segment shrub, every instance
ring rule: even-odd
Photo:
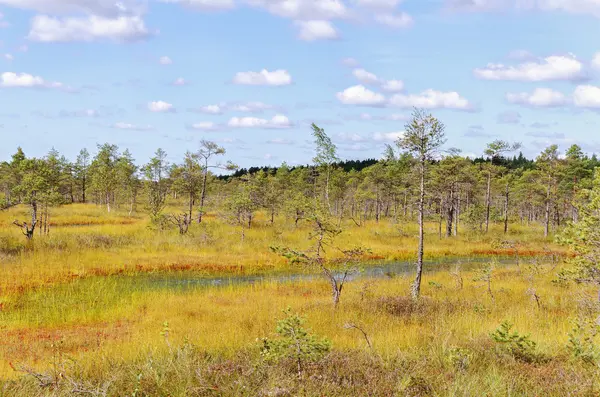
[[[263,344],[261,352],[264,359],[278,361],[284,359],[292,360],[296,363],[299,376],[302,372],[303,366],[305,362],[314,362],[319,360],[325,356],[330,350],[331,346],[330,341],[325,338],[320,339],[303,327],[305,319],[294,313],[288,308],[284,312],[287,316],[283,319],[278,321],[276,331],[279,336],[277,339],[273,339],[263,338]]]
[[[507,321],[504,321],[495,331],[490,334],[490,337],[496,342],[502,346],[504,350],[517,360],[528,362],[532,362],[536,361],[537,357],[535,353],[536,343],[530,339],[530,335],[521,335],[516,331],[511,332],[513,325]]]
[[[600,349],[596,344],[596,338],[600,333],[600,326],[595,321],[588,319],[587,320],[577,319],[572,330],[569,334],[569,341],[567,345],[567,348],[571,353],[574,358],[579,359],[588,364],[595,364],[600,358]]]

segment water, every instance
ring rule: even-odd
[[[129,277],[133,279],[137,289],[164,290],[182,290],[239,285],[248,285],[266,282],[291,282],[323,278],[322,274],[317,271],[299,271],[290,271],[266,274],[251,275],[208,276],[171,273],[167,274],[148,274]],[[416,265],[412,262],[376,262],[364,264],[360,271],[348,276],[347,280],[366,278],[389,278],[414,274]],[[477,258],[451,258],[443,260],[428,261],[424,262],[424,271],[428,273],[452,270],[458,263],[464,271],[480,267],[482,263],[490,262],[490,258],[475,257]],[[501,267],[514,263],[514,259],[502,259],[497,262]]]

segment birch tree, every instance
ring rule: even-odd
[[[419,228],[416,277],[412,285],[411,294],[414,299],[418,298],[420,294],[421,283],[423,267],[424,245],[424,208],[426,191],[425,186],[426,180],[428,173],[428,166],[430,162],[441,147],[446,141],[444,124],[437,119],[433,115],[426,113],[424,110],[414,109],[411,121],[405,127],[404,135],[396,142],[400,149],[410,153],[416,158],[419,178],[418,221]]]

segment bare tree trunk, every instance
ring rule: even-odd
[[[488,171],[487,185],[486,196],[486,207],[485,228],[485,232],[488,233],[489,229],[490,210],[491,202],[491,171]]]
[[[446,237],[449,238],[452,234],[453,229],[454,211],[455,211],[454,206],[454,195],[452,191],[451,190],[450,197],[450,198],[448,202],[448,207],[446,213]]]
[[[507,234],[508,229],[509,211],[509,185],[507,182],[505,190],[505,201],[504,228],[504,234]]]
[[[412,286],[412,295],[413,299],[419,299],[423,267],[424,245],[424,212],[425,190],[425,157],[421,157],[420,164],[421,162],[420,173],[420,188],[418,208],[419,238],[418,249],[417,264],[416,277]]]
[[[549,233],[550,217],[550,184],[548,184],[547,189],[546,205],[545,212],[545,220],[544,237],[548,237]]]
[[[106,194],[106,198],[107,212],[110,212],[111,211],[110,202],[110,194],[108,191]]]
[[[200,201],[200,205],[198,217],[198,223],[201,223],[203,214],[203,210],[206,193],[206,188],[208,172],[207,164],[206,163],[203,178],[202,188],[201,193]]]

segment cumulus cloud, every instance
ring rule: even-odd
[[[299,32],[298,37],[302,40],[306,41],[327,40],[334,40],[339,38],[339,34],[331,22],[324,20],[311,20],[307,21],[296,21],[295,24],[299,28]]]
[[[292,83],[292,79],[287,70],[276,70],[271,72],[264,68],[261,72],[254,72],[250,71],[246,72],[239,72],[234,76],[233,80],[234,84],[245,85],[280,86],[290,85]]]
[[[149,103],[148,104],[148,109],[152,112],[162,113],[167,112],[175,112],[175,109],[173,105],[169,103],[162,101],[154,101]]]
[[[456,92],[444,92],[428,89],[417,95],[413,94],[409,95],[397,94],[391,97],[389,101],[390,105],[393,106],[403,108],[410,108],[415,107],[420,108],[435,109],[442,108],[467,111],[474,110],[474,106],[466,99],[462,97]]]
[[[382,79],[373,73],[361,68],[353,69],[353,76],[360,82],[364,84],[371,85],[376,85],[385,91],[392,92],[398,92],[404,90],[404,82],[400,80],[388,80]]]
[[[338,100],[344,104],[349,105],[378,106],[380,106],[384,104],[386,100],[384,96],[378,93],[373,92],[362,85],[358,85],[347,88],[342,92],[337,93]]]
[[[381,86],[382,89],[389,92],[396,92],[403,91],[404,87],[404,82],[400,80],[389,80],[384,82]]]
[[[173,62],[170,57],[166,56],[162,56],[161,58],[160,56],[159,63],[162,65],[171,65]]]
[[[380,83],[380,81],[378,77],[374,74],[363,69],[357,69],[353,70],[353,76],[362,83],[365,84],[370,84],[375,85]]]
[[[253,117],[235,117],[231,118],[227,124],[229,127],[238,128],[289,128],[293,125],[288,118],[284,115],[279,114],[274,116],[271,120]]]
[[[600,52],[595,54],[591,62],[591,65],[594,69],[599,70],[600,70]]]
[[[224,112],[224,106],[222,105],[206,105],[208,106],[203,106],[198,109],[197,111],[202,112],[200,113],[212,114],[216,115],[221,114]]]
[[[554,55],[545,58],[536,62],[527,62],[514,66],[509,66],[501,64],[489,64],[484,68],[479,68],[474,70],[475,76],[481,79],[490,80],[532,81],[530,82],[565,80],[570,81],[580,80],[585,77],[583,63],[571,56],[561,56]]]
[[[390,14],[377,14],[374,18],[377,23],[393,28],[407,28],[412,26],[414,22],[412,17],[408,13],[400,12],[402,13]]]
[[[192,9],[196,9],[202,11],[220,11],[232,9],[236,6],[233,0],[160,0],[161,2],[168,3],[173,3],[180,4],[184,6]]]
[[[516,111],[507,110],[502,112],[498,114],[497,119],[497,123],[502,124],[519,124],[521,120],[521,116],[522,117],[520,113]]]
[[[67,17],[61,19],[44,15],[38,15],[32,19],[30,31],[28,35],[29,40],[43,42],[68,42],[81,41],[88,42],[98,40],[110,40],[122,42],[138,41],[147,38],[153,34],[145,27],[145,23],[140,16],[120,16],[112,18],[93,15],[86,17]]]
[[[358,6],[363,7],[377,9],[393,9],[397,7],[403,0],[353,0]]]
[[[250,5],[262,8],[275,15],[282,17],[298,20],[326,20],[338,18],[344,18],[348,16],[349,11],[342,0],[246,0]]]
[[[7,88],[34,88],[55,89],[70,92],[74,92],[74,89],[59,82],[50,82],[43,79],[42,77],[24,73],[5,72],[0,75],[0,87]]]
[[[120,1],[108,0],[11,0],[0,0],[0,5],[5,5],[11,7],[34,11],[42,13],[65,14],[83,13],[100,15],[110,17],[126,14],[139,14],[144,8],[144,3],[140,0],[122,0]]]
[[[531,107],[553,107],[562,106],[568,103],[568,98],[563,94],[548,88],[537,88],[531,93],[524,92],[518,93],[506,93],[506,99],[509,103],[518,104]]]
[[[588,85],[581,85],[575,88],[573,95],[573,101],[575,106],[583,108],[600,109],[600,87]]]
[[[238,103],[231,104],[227,105],[229,109],[236,111],[254,113],[260,113],[266,110],[274,109],[275,107],[272,105],[261,102],[255,101],[254,102]]]
[[[3,56],[3,57],[5,60],[10,62],[14,60],[14,56],[13,55],[9,53],[5,53]]]
[[[154,129],[155,128],[149,125],[144,126],[123,122],[118,122],[114,124],[113,123],[112,128],[125,130],[144,131],[149,131]]]
[[[233,111],[249,113],[261,113],[267,110],[272,110],[277,108],[272,105],[256,101],[251,102],[247,102],[225,103],[225,102],[217,104],[202,106],[198,108],[189,110],[191,111],[209,114],[221,114],[227,111]]]
[[[373,134],[372,138],[376,141],[381,141],[394,142],[403,137],[404,133],[404,131],[401,131],[397,132],[390,132],[382,133],[378,132]]]

